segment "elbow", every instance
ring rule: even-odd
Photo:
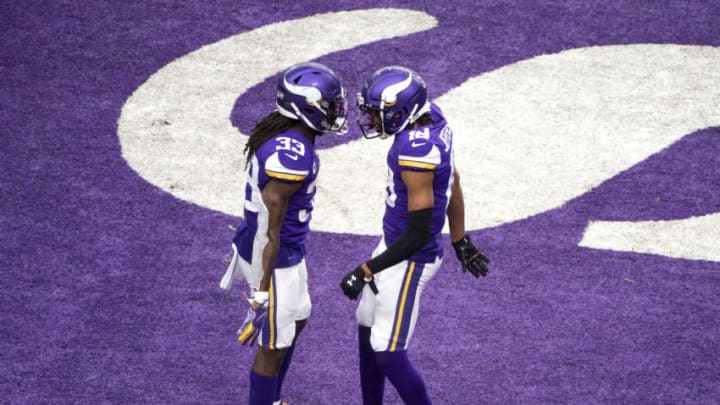
[[[272,231],[268,231],[266,234],[268,243],[272,245],[279,245],[280,241],[280,237],[279,232]]]

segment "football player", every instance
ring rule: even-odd
[[[401,66],[389,66],[377,70],[367,79],[358,95],[357,105],[361,114],[358,123],[365,137],[391,138],[392,142],[386,159],[388,169],[386,206],[383,222],[383,235],[371,259],[347,274],[339,284],[349,299],[355,299],[363,292],[356,313],[359,331],[360,376],[364,404],[382,404],[386,376],[406,404],[420,405],[431,403],[424,381],[408,358],[406,352],[417,320],[420,296],[426,283],[434,276],[442,263],[443,249],[441,232],[447,216],[452,244],[464,271],[468,271],[476,277],[487,274],[489,260],[474,245],[465,233],[463,197],[458,174],[453,163],[453,135],[439,107],[429,101],[424,81],[416,72]]]
[[[262,119],[252,130],[244,150],[247,157],[246,166],[248,170],[244,207],[244,221],[238,228],[233,241],[233,258],[221,284],[222,288],[229,288],[233,279],[246,279],[251,289],[247,316],[239,331],[239,341],[246,345],[258,344],[250,375],[249,405],[280,404],[280,391],[293,354],[295,343],[311,312],[311,300],[308,293],[305,245],[313,208],[312,202],[316,189],[314,184],[319,168],[319,160],[314,148],[315,137],[328,133],[342,133],[346,131],[346,93],[337,75],[324,65],[316,63],[302,63],[288,68],[281,76],[277,86],[276,103],[277,109]]]

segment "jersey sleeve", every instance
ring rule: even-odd
[[[276,151],[268,157],[265,163],[265,173],[269,178],[286,182],[299,182],[304,180],[311,172],[313,161],[311,156],[300,155],[289,151]]]
[[[442,156],[439,148],[433,143],[428,140],[423,139],[410,141],[406,140],[399,145],[398,152],[398,165],[401,170],[426,171],[433,171],[442,161]]]

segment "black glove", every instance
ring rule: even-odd
[[[352,300],[356,300],[366,283],[365,278],[365,273],[359,265],[358,267],[344,276],[340,284],[340,286],[346,296]]]
[[[469,271],[473,276],[477,277],[480,275],[485,276],[488,272],[488,265],[490,261],[487,257],[474,246],[467,234],[462,239],[452,244],[458,259],[462,265],[463,272]]]

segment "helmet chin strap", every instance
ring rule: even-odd
[[[341,128],[337,131],[333,131],[336,133],[340,135],[344,135],[348,133],[349,129],[348,125],[347,124],[347,117],[346,117],[343,122]]]
[[[346,122],[345,122],[340,129],[341,130],[336,131],[332,131],[330,132],[334,132],[339,135],[344,135],[348,133],[349,129]]]
[[[414,122],[419,116],[419,114],[416,115],[416,111],[418,110],[418,106],[416,103],[413,108],[405,122],[403,123],[402,128],[402,129],[406,128],[409,124]]]
[[[418,119],[423,115],[427,113],[431,110],[431,105],[429,101],[426,101],[425,103],[419,110],[416,114],[412,121],[413,122]]]

